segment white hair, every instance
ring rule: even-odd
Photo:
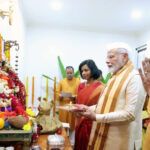
[[[113,50],[117,50],[116,49],[121,53],[127,53],[129,58],[130,59],[131,59],[132,53],[131,47],[127,44],[122,42],[114,42],[116,43],[112,43],[108,45],[107,46],[107,51]]]

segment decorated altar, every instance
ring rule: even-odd
[[[6,146],[15,146],[15,144],[18,140],[18,142],[22,142],[23,147],[27,149],[29,149],[29,145],[31,145],[32,135],[32,127],[31,121],[29,115],[26,111],[26,93],[24,84],[22,83],[17,74],[17,69],[13,69],[10,64],[10,50],[12,41],[4,41],[4,40],[0,34],[0,145],[5,147]],[[16,146],[15,149],[17,149]]]
[[[62,129],[62,124],[55,116],[55,111],[56,89],[56,78],[54,78],[54,87],[53,100],[48,101],[48,79],[46,79],[47,86],[46,87],[46,98],[39,98],[40,104],[38,108],[39,113],[36,115],[34,112],[34,81],[34,76],[32,79],[32,97],[31,101],[33,106],[28,107],[28,86],[29,82],[27,77],[26,88],[22,82],[19,78],[17,73],[18,69],[17,68],[13,69],[10,64],[10,50],[12,41],[2,41],[2,38],[0,34],[0,146],[4,147],[13,146],[15,150],[20,149],[29,150],[33,143],[37,141],[41,137],[40,132],[46,134],[53,134]],[[53,110],[53,116],[49,115],[51,110]],[[62,136],[66,135],[64,129]],[[67,139],[67,136],[63,138]],[[15,45],[17,45],[16,42],[15,40]]]

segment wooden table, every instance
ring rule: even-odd
[[[42,146],[42,150],[47,150],[47,137],[50,135],[46,134],[42,134],[44,135],[40,135],[36,143],[32,144],[35,145],[37,145]],[[71,145],[68,137],[66,132],[65,128],[62,128],[62,134],[61,134],[65,139],[65,149],[63,150],[73,150],[72,146]]]

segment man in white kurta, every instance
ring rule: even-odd
[[[93,124],[88,149],[91,150],[140,150],[141,146],[142,132],[142,110],[146,94],[142,85],[140,77],[137,71],[133,67],[132,63],[129,59],[128,50],[124,44],[115,44],[108,50],[106,62],[109,70],[112,74],[112,76],[102,94],[97,105],[97,106],[88,107],[84,106],[87,110],[84,112],[78,112],[82,115],[90,119],[95,121]]]

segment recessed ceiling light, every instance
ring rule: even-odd
[[[142,11],[137,10],[133,10],[135,11],[132,11],[131,16],[133,19],[140,19],[142,16]]]
[[[59,1],[54,1],[50,3],[50,7],[55,10],[61,10],[62,8],[62,3]]]

